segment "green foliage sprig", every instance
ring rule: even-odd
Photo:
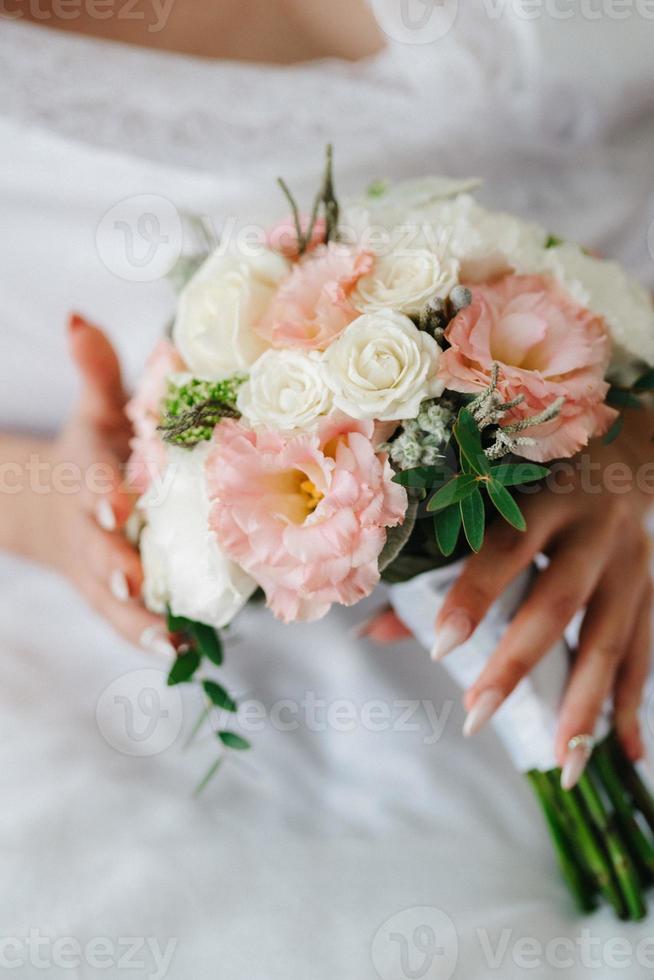
[[[168,394],[163,404],[162,421],[158,428],[162,433],[164,441],[187,448],[191,448],[200,442],[210,439],[216,425],[224,418],[239,418],[240,414],[235,405],[240,386],[247,379],[244,375],[236,375],[219,382],[214,382],[192,379],[180,385],[171,384]]]
[[[644,406],[641,400],[644,396],[654,394],[654,369],[649,369],[630,386],[624,386],[616,384],[611,386],[607,395],[607,403],[613,407],[622,410],[604,437],[604,443],[609,444],[617,438],[622,430],[624,423],[623,410],[628,409],[640,409]]]
[[[299,254],[303,255],[311,243],[316,223],[322,208],[325,221],[325,243],[337,239],[340,208],[335,193],[333,175],[333,148],[331,143],[326,146],[326,163],[321,185],[315,197],[308,226],[303,230],[298,204],[285,181],[280,176],[277,181],[291,208],[297,237]]]
[[[434,515],[434,531],[437,544],[442,554],[447,558],[455,551],[462,527],[469,546],[476,553],[483,545],[486,522],[485,497],[505,520],[519,531],[525,531],[526,523],[517,503],[507,488],[541,480],[549,471],[546,467],[529,462],[511,463],[491,463],[483,446],[481,430],[468,408],[461,408],[451,434],[458,450],[460,472],[455,475],[448,466],[421,467],[396,474],[394,480],[404,486],[434,491],[427,504],[427,510]]]
[[[174,615],[169,610],[167,618],[167,630],[175,638],[178,653],[168,675],[168,686],[175,686],[182,683],[200,683],[207,704],[189,737],[189,744],[205,722],[211,719],[214,710],[236,714],[238,704],[222,684],[212,678],[198,677],[198,671],[206,660],[216,668],[222,665],[224,657],[223,645],[219,632],[204,624]],[[250,743],[240,735],[228,729],[214,729],[214,736],[225,749],[241,751],[250,749]],[[223,752],[212,766],[196,789],[196,796],[205,788],[221,766],[225,756]]]

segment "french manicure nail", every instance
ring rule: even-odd
[[[111,574],[109,582],[112,595],[120,602],[127,602],[130,597],[129,585],[126,577],[120,569],[114,569]]]
[[[504,695],[499,689],[489,688],[480,694],[466,717],[463,728],[463,736],[469,737],[477,733],[495,713],[502,703],[504,699]]]
[[[116,529],[116,518],[111,504],[107,498],[101,498],[98,503],[95,510],[95,514],[97,522],[102,529],[106,531],[111,532]]]
[[[467,640],[472,631],[472,623],[469,616],[461,611],[456,611],[449,614],[437,630],[436,637],[431,653],[432,660],[437,661],[442,659],[453,650]]]
[[[140,645],[150,652],[169,658],[175,656],[176,652],[174,647],[163,630],[155,626],[152,626],[145,629],[141,635],[140,640]]]
[[[592,753],[594,745],[594,739],[590,734],[576,735],[568,742],[568,749],[561,774],[561,786],[563,790],[571,790],[578,782],[584,771]]]

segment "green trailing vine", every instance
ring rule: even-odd
[[[210,722],[215,711],[236,714],[238,707],[237,702],[222,684],[215,679],[200,675],[202,666],[208,663],[215,667],[221,667],[224,659],[223,643],[219,632],[204,624],[172,614],[169,609],[167,616],[167,628],[173,638],[177,656],[169,672],[167,683],[170,687],[185,683],[197,683],[202,690],[206,704],[189,737],[187,745],[193,740],[205,722]],[[224,750],[244,751],[250,748],[250,744],[242,735],[225,728],[212,726],[214,736]],[[196,788],[196,795],[202,792],[219,769],[226,757],[223,751]]]

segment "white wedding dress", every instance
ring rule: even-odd
[[[202,797],[191,792],[217,751],[210,737],[182,751],[200,704],[163,688],[165,665],[120,641],[63,580],[12,557],[0,556],[0,759],[2,874],[0,935],[17,941],[0,949],[19,978],[43,975],[25,945],[32,929],[49,938],[42,950],[52,977],[168,977],[178,980],[368,980],[593,977],[600,980],[626,975],[612,937],[625,936],[631,955],[630,978],[651,977],[654,953],[637,946],[652,926],[617,925],[609,912],[578,919],[561,882],[538,807],[491,732],[464,743],[459,690],[413,641],[382,649],[355,638],[352,628],[383,601],[382,591],[356,610],[337,609],[317,626],[283,627],[257,607],[239,616],[228,641],[225,674],[231,690],[252,703],[244,727],[255,747],[247,756],[232,756]],[[160,270],[179,248],[178,210],[204,214],[218,227],[234,216],[260,221],[286,209],[274,182],[281,173],[307,202],[321,170],[324,143],[334,141],[338,190],[349,193],[377,175],[399,177],[435,172],[486,178],[482,196],[614,255],[653,285],[654,22],[643,19],[519,19],[506,8],[502,16],[460,11],[453,30],[432,44],[401,44],[391,37],[383,54],[357,65],[331,61],[287,68],[217,63],[68,36],[26,23],[0,21],[0,145],[1,422],[4,427],[53,432],[74,402],[77,386],[65,350],[65,314],[77,308],[110,331],[132,382],[173,309],[174,297]],[[102,971],[89,953],[72,968],[53,953],[55,938],[106,939],[125,957],[124,937],[145,939],[136,955]],[[157,970],[151,946],[176,940],[172,961]]]

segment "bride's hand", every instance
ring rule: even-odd
[[[69,339],[71,354],[81,377],[82,393],[73,415],[48,452],[53,491],[37,501],[36,520],[41,529],[41,552],[38,557],[68,577],[94,608],[110,622],[129,642],[164,652],[170,649],[162,621],[141,605],[142,568],[138,552],[127,540],[123,532],[133,508],[133,499],[125,485],[123,471],[129,450],[130,427],[124,413],[125,398],[118,359],[109,341],[101,331],[74,314],[69,320]],[[64,471],[67,466],[77,479],[77,492],[67,492],[56,484],[55,473]]]
[[[520,681],[557,642],[575,614],[584,609],[578,648],[560,713],[555,754],[563,765],[569,740],[575,735],[593,732],[605,699],[613,694],[615,727],[627,753],[634,760],[643,754],[638,714],[650,660],[650,621],[652,606],[652,586],[649,569],[649,540],[643,521],[653,497],[637,487],[636,475],[645,455],[633,448],[639,437],[630,439],[628,433],[612,446],[595,445],[589,454],[590,467],[583,478],[578,469],[552,487],[545,486],[521,503],[528,529],[521,534],[499,519],[490,526],[482,551],[468,560],[458,581],[449,592],[436,620],[435,657],[439,660],[466,640],[475,630],[490,607],[512,581],[540,552],[549,556],[549,566],[538,575],[534,585],[475,684],[465,694],[464,702],[469,714],[468,730],[477,731]],[[371,638],[384,642],[399,639],[408,632],[389,610],[368,625],[365,631]],[[630,426],[647,439],[647,453],[651,461],[651,416],[635,412]],[[610,472],[615,475],[613,491],[607,485]],[[589,489],[589,471],[595,488]],[[653,483],[650,461],[649,484]]]

